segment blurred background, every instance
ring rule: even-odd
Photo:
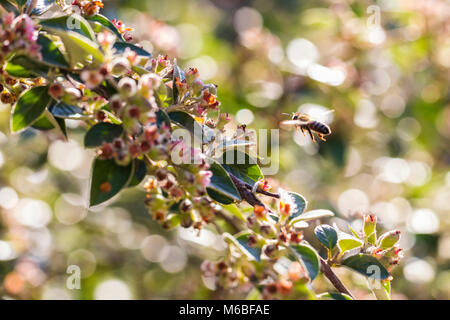
[[[280,170],[276,176],[268,177],[275,188],[279,186],[301,193],[309,200],[309,208],[329,208],[337,214],[331,221],[347,231],[347,222],[359,229],[362,214],[371,212],[377,215],[383,229],[401,229],[405,257],[394,272],[393,299],[450,299],[450,293],[450,66],[450,2],[445,0],[392,0],[374,1],[330,0],[326,1],[272,0],[211,0],[119,1],[107,0],[103,14],[111,18],[117,17],[134,30],[133,37],[154,54],[165,53],[185,67],[198,67],[201,79],[217,84],[223,112],[229,112],[235,123],[246,124],[251,128],[279,128],[279,122],[290,117],[281,114],[299,111],[309,112],[330,123],[333,133],[326,143],[314,144],[301,134],[286,130],[280,130]],[[47,135],[29,130],[19,136],[9,136],[9,106],[0,104],[0,294],[2,298],[37,299],[184,299],[245,298],[240,292],[226,294],[214,290],[214,286],[201,276],[200,265],[203,259],[220,256],[224,245],[213,230],[203,230],[199,238],[191,230],[177,229],[168,233],[152,221],[143,204],[144,192],[138,189],[126,190],[110,204],[94,211],[86,209],[92,152],[83,149],[82,140],[85,129],[76,121],[70,121],[70,141],[65,143],[51,131]],[[344,269],[337,269],[338,273],[359,299],[371,299],[365,280]],[[81,290],[71,290],[66,287],[68,265],[78,265],[81,271]],[[313,283],[317,293],[331,288],[326,279],[320,278]]]

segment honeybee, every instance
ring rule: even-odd
[[[331,134],[331,130],[329,126],[322,122],[316,120],[310,119],[312,118],[308,115],[300,112],[296,112],[292,114],[292,120],[286,120],[281,122],[282,125],[295,126],[297,130],[301,130],[304,135],[306,130],[314,143],[316,140],[313,134],[314,132],[321,141],[326,141],[325,137]],[[333,113],[333,110],[329,111]]]

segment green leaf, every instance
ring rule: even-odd
[[[134,52],[139,56],[150,58],[152,57],[152,54],[145,50],[133,44],[119,41],[114,44],[113,48],[116,49],[117,53],[121,54],[125,52],[127,48]]]
[[[261,252],[262,252],[261,248],[250,247],[248,239],[251,234],[251,233],[247,231],[242,231],[244,232],[239,233],[234,236],[231,235],[227,233],[224,234],[224,239],[229,243],[231,243],[235,245],[243,254],[245,254],[250,261],[258,261],[258,263],[261,259]]]
[[[255,143],[250,141],[238,139],[234,139],[232,140],[226,140],[221,142],[218,146],[214,148],[217,154],[219,150],[220,153],[226,152],[229,149],[246,147],[255,145]]]
[[[360,235],[349,225],[348,224],[349,229],[356,238],[360,239]]]
[[[15,3],[20,7],[24,6],[27,2],[27,0],[14,0]]]
[[[185,112],[181,111],[176,111],[168,113],[169,118],[174,122],[187,130],[195,137],[201,141],[203,141],[203,129],[202,127],[192,116]]]
[[[122,35],[114,24],[106,17],[100,14],[98,14],[91,16],[86,18],[86,19],[94,24],[99,24],[104,27],[105,27],[114,33],[118,38],[118,39],[123,40],[123,39]]]
[[[40,116],[38,120],[35,121],[31,127],[38,130],[42,131],[46,131],[54,129],[54,128],[53,124],[49,121],[45,115],[44,114]]]
[[[34,123],[44,112],[47,106],[51,103],[52,99],[49,95],[47,86],[38,86],[40,87],[35,87],[23,93],[15,105],[11,117],[11,132],[18,132],[28,127]]]
[[[341,253],[343,253],[347,251],[361,247],[363,245],[363,241],[360,240],[351,236],[347,236],[349,237],[343,238],[338,240],[338,245],[340,249]]]
[[[280,201],[284,202],[285,203],[289,203],[291,212],[290,218],[291,220],[297,217],[303,213],[307,206],[307,202],[305,198],[299,194],[294,192],[286,191],[283,189],[279,188],[278,190],[280,195]]]
[[[171,120],[168,115],[164,110],[160,109],[156,114],[157,115],[157,119],[156,123],[159,129],[164,123],[167,127],[170,127],[171,123]]]
[[[8,74],[14,77],[23,78],[33,78],[41,76],[46,77],[49,70],[50,69],[46,66],[27,56],[23,55],[14,56],[10,61],[8,61],[6,65],[5,70]]]
[[[246,218],[243,215],[240,209],[234,204],[230,204],[226,205],[222,205],[224,206],[222,207],[231,213],[236,217],[242,221],[246,222]]]
[[[240,201],[242,200],[236,187],[226,171],[220,164],[213,160],[209,169],[213,174],[211,178],[211,182],[207,189],[207,191],[211,198],[223,204],[230,204],[236,201]]]
[[[35,15],[41,15],[50,9],[55,2],[55,0],[37,0],[37,2],[35,6],[32,11],[32,14]]]
[[[299,244],[295,245],[291,245],[290,247],[300,263],[301,263],[308,272],[310,279],[313,280],[316,278],[319,273],[320,267],[319,258],[316,252],[313,248],[308,245],[304,244]]]
[[[120,125],[114,124],[107,122],[100,122],[91,127],[86,134],[84,139],[84,143],[86,148],[93,148],[101,146],[105,142],[111,142],[115,139],[121,136],[123,132],[123,127]]]
[[[383,265],[374,257],[369,255],[363,254],[359,254],[348,257],[341,263],[345,266],[367,277],[371,277],[372,279],[379,280],[385,280],[390,276],[389,273]]]
[[[88,57],[93,56],[92,64],[96,66],[102,63],[104,59],[103,53],[101,51],[98,44],[74,32],[70,32],[62,33],[62,32],[58,34],[61,38],[69,55],[71,66],[75,66],[79,63],[84,63]]]
[[[38,23],[46,30],[53,31],[58,33],[58,35],[65,32],[73,32],[77,33],[82,36],[87,38],[92,41],[95,41],[95,34],[90,25],[88,21],[84,19],[81,15],[74,13],[69,15],[48,19],[42,20]]]
[[[80,63],[85,63],[88,57],[92,57],[92,64],[95,66],[103,62],[104,56],[95,40],[95,34],[87,21],[77,14],[50,19],[40,21],[40,23],[45,30],[60,37],[69,56],[71,66],[73,67]],[[80,28],[75,28],[71,29],[69,26],[77,25],[75,24],[79,23]]]
[[[295,218],[291,220],[290,224],[292,225],[301,221],[308,221],[315,220],[323,218],[330,217],[334,216],[334,213],[329,210],[321,209],[317,209],[319,210],[313,210],[303,213],[299,215]]]
[[[110,199],[119,193],[124,187],[128,185],[134,174],[134,162],[130,162],[130,164],[126,166],[119,166],[113,159],[109,160],[102,160],[98,158],[94,160],[91,183],[90,194],[90,206],[96,206]]]
[[[181,81],[185,80],[185,75],[183,71],[178,67],[176,59],[174,59],[173,72],[173,86],[172,84],[173,92],[173,103],[176,104],[178,103],[179,93],[176,83],[176,79],[178,78],[180,82]]]
[[[50,38],[40,33],[37,42],[41,47],[42,62],[50,66],[55,67],[66,69],[70,67],[64,56],[54,42]]]
[[[315,228],[314,232],[317,238],[327,249],[331,250],[336,246],[338,237],[336,230],[332,227],[328,225],[320,225]]]
[[[228,172],[232,174],[239,179],[253,186],[257,180],[265,178],[264,177],[261,170],[254,159],[247,154],[241,151],[237,150],[230,150],[224,153],[220,159],[218,159],[219,163],[222,163],[223,168]]]
[[[133,177],[127,187],[133,187],[138,185],[143,181],[146,176],[147,172],[147,168],[146,164],[144,160],[136,159],[135,158],[134,173]]]
[[[16,6],[11,3],[10,1],[6,0],[0,0],[0,5],[3,6],[4,9],[6,9],[6,11],[15,13],[17,15],[19,12]]]
[[[345,294],[336,292],[325,292],[327,293],[323,293],[316,296],[320,300],[353,300],[351,297]]]
[[[58,102],[54,104],[52,104],[49,108],[49,110],[55,117],[60,118],[71,118],[82,117],[84,114],[83,110],[80,107],[67,104],[63,102]]]
[[[65,120],[60,118],[56,118],[50,113],[48,109],[47,108],[44,112],[44,115],[47,119],[52,125],[55,128],[63,135],[66,140],[67,140],[67,132],[66,127]]]

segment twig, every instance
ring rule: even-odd
[[[264,207],[266,207],[252,192],[247,189],[246,183],[242,181],[230,173],[231,174],[229,174],[239,193],[242,199],[249,203],[249,204],[253,206],[258,205]]]
[[[278,194],[258,189],[257,191],[256,189],[256,192],[261,194],[264,195],[278,199],[280,198],[280,195]],[[249,184],[245,183],[246,188],[250,190],[252,190],[252,186]]]
[[[355,299],[354,297],[332,270],[331,268],[326,261],[322,258],[320,258],[321,265],[321,269],[326,278],[330,281],[337,290],[342,293],[348,295],[353,299]]]

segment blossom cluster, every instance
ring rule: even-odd
[[[13,53],[16,54],[25,53],[38,59],[41,58],[40,47],[37,43],[38,33],[32,20],[28,15],[23,14],[16,17],[12,11],[1,16],[0,17],[0,42],[1,46],[0,55],[0,63],[2,64],[9,55]]]

